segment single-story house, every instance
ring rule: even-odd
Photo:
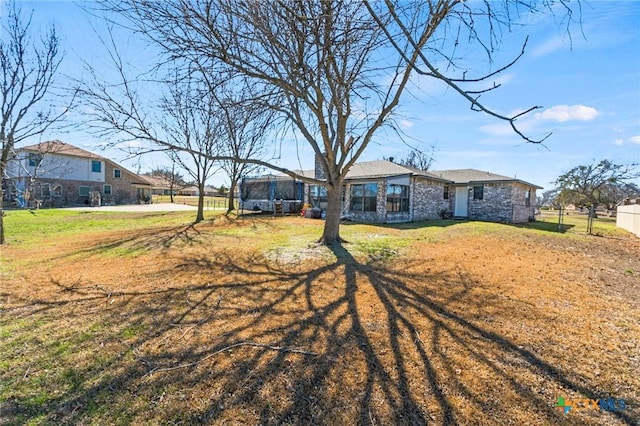
[[[151,191],[154,185],[145,178],[126,169],[105,157],[57,140],[18,148],[13,157],[9,159],[7,166],[7,175],[2,180],[5,201],[23,207],[37,205],[50,206],[122,204],[143,203],[151,202]]]
[[[177,195],[186,196],[199,196],[200,192],[198,187],[193,185],[184,187],[177,189]],[[210,197],[213,196],[220,196],[219,192],[216,188],[209,186],[205,186],[204,191],[204,196]]]
[[[526,222],[534,219],[536,192],[541,187],[518,179],[473,169],[429,171],[420,171],[384,160],[357,163],[348,171],[343,188],[342,216],[353,221],[376,223],[403,222],[451,217],[512,223]],[[310,185],[284,175],[270,175],[243,179],[241,183],[241,201],[243,208],[274,211],[274,203],[285,203],[290,206],[310,205],[324,210],[327,204],[326,189],[319,185]],[[305,176],[322,176],[314,171],[304,171]],[[284,212],[297,210],[285,207]]]

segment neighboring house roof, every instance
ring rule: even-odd
[[[542,187],[518,179],[489,172],[473,169],[456,169],[454,170],[449,170],[431,171],[430,173],[444,179],[460,184],[478,182],[476,183],[497,182],[519,182],[542,190]]]
[[[105,160],[107,159],[94,153],[60,141],[58,140],[53,140],[18,148],[20,150],[31,152],[36,152],[46,154],[56,154],[79,157]]]
[[[140,177],[146,181],[154,187],[159,188],[168,188],[171,186],[171,182],[168,178],[160,176],[140,175]],[[175,190],[181,187],[181,185],[174,183]]]
[[[197,193],[200,189],[196,186],[193,185],[189,186],[183,187],[178,190],[180,192],[193,192]],[[215,188],[210,186],[205,186],[204,191],[205,189],[205,193],[210,193],[217,192],[219,191]]]
[[[33,152],[44,154],[53,154],[100,160],[108,162],[120,169],[124,170],[137,179],[131,183],[134,185],[143,186],[152,186],[153,184],[144,177],[130,171],[111,160],[94,153],[66,143],[58,140],[54,140],[17,148],[22,151]]]

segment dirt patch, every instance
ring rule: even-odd
[[[268,251],[251,243],[257,236],[229,222],[135,233],[93,233],[90,239],[64,238],[36,253],[13,245],[2,249],[9,266],[2,290],[4,363],[2,401],[3,421],[10,423],[39,418],[49,423],[255,424],[633,424],[640,415],[640,291],[639,239],[569,238],[510,228],[486,234],[465,231],[454,225],[433,237],[433,230],[417,228],[405,231],[380,228],[373,254],[392,249],[377,242],[385,238],[403,238],[406,244],[386,255],[369,256],[356,241],[335,249],[289,243],[286,236]],[[605,411],[580,403],[566,414],[556,407],[559,397],[575,401],[624,400],[625,410]],[[278,234],[311,225],[301,219],[285,218],[280,222],[246,224]]]

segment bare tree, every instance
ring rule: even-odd
[[[31,16],[24,20],[19,9],[14,2],[9,2],[2,24],[3,36],[0,40],[0,65],[2,76],[0,83],[0,90],[2,94],[2,101],[0,105],[0,138],[2,145],[0,156],[0,179],[4,182],[0,187],[0,244],[5,243],[5,238],[3,218],[4,186],[7,164],[14,152],[16,144],[30,137],[40,134],[61,118],[64,112],[55,110],[51,105],[45,106],[46,101],[45,97],[51,88],[62,57],[59,51],[59,40],[53,26],[42,37],[39,42],[34,42],[30,36]]]
[[[239,181],[243,176],[254,172],[262,166],[238,160],[265,158],[265,145],[266,139],[269,135],[274,113],[258,104],[247,85],[233,90],[223,84],[216,87],[211,87],[211,94],[215,97],[224,130],[221,135],[221,146],[227,156],[232,158],[221,161],[221,168],[225,171],[230,182],[229,190],[227,196],[227,215],[235,209],[235,193]]]
[[[405,157],[398,159],[392,157],[384,158],[384,159],[392,162],[396,162],[401,165],[421,171],[426,171],[430,169],[433,162],[436,148],[435,145],[431,145],[427,151],[425,151],[415,148],[410,151]]]
[[[150,171],[147,175],[160,178],[167,182],[169,186],[170,202],[174,204],[174,195],[177,190],[187,186],[183,176],[176,169],[176,161],[171,161],[171,167],[158,167]]]
[[[477,77],[467,78],[466,67],[459,75],[445,75],[440,67],[457,69],[455,62],[457,45],[463,44],[484,49],[491,59],[500,29],[507,27],[518,16],[519,10],[537,11],[537,4],[515,0],[505,0],[498,2],[466,2],[458,0],[356,2],[334,1],[268,1],[204,0],[192,2],[183,0],[103,0],[103,6],[128,20],[130,26],[159,45],[165,52],[167,61],[186,59],[198,64],[206,61],[218,68],[210,68],[215,73],[234,72],[249,80],[255,89],[269,95],[268,106],[285,118],[284,123],[299,132],[318,158],[322,171],[322,179],[310,179],[268,162],[246,159],[241,161],[264,165],[308,182],[326,186],[328,202],[325,225],[320,241],[329,244],[341,241],[339,231],[342,188],[346,174],[368,146],[375,133],[393,120],[393,113],[412,75],[416,73],[444,82],[469,101],[473,109],[510,122],[515,132],[532,143],[514,124],[525,113],[510,117],[500,115],[480,103],[480,95],[497,87],[468,89],[462,85],[483,85],[510,65]],[[488,28],[488,41],[481,37],[478,28]]]
[[[109,39],[103,40],[119,80],[106,82],[95,68],[87,65],[87,77],[78,90],[81,104],[87,109],[85,116],[94,134],[101,137],[116,138],[110,145],[117,145],[123,142],[131,143],[124,148],[134,157],[153,151],[163,151],[193,178],[199,193],[195,224],[204,220],[204,198],[206,181],[215,173],[220,152],[221,117],[216,108],[215,100],[204,79],[199,76],[198,71],[186,65],[182,70],[171,65],[165,76],[155,77],[161,70],[155,69],[146,74],[130,77],[128,66],[118,50],[110,28]],[[152,93],[161,93],[157,98],[149,96],[149,83],[153,88]]]
[[[189,76],[185,79],[177,79],[170,85],[169,95],[163,98],[160,105],[165,117],[161,124],[165,138],[168,144],[178,148],[169,152],[170,157],[185,170],[194,180],[198,189],[198,208],[195,221],[197,223],[204,220],[204,201],[206,182],[219,169],[215,158],[220,155],[221,148],[220,141],[222,131],[221,126],[222,118],[210,91],[196,79]]]

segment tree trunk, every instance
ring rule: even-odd
[[[204,207],[204,185],[199,184],[198,187],[199,190],[198,201],[197,215],[196,216],[195,223],[198,223],[204,220],[204,213],[203,215]]]
[[[5,239],[4,220],[3,222],[4,216],[4,188],[2,185],[2,179],[5,174],[6,166],[6,160],[7,156],[5,152],[2,153],[2,158],[0,158],[0,245],[5,244]]]
[[[339,244],[344,241],[340,238],[339,231],[340,222],[342,207],[342,185],[327,186],[327,208],[326,212],[324,230],[319,242],[328,245],[332,245]]]
[[[3,245],[5,242],[4,221],[3,223],[4,215],[4,191],[2,187],[0,181],[0,245]],[[0,176],[2,176],[1,173]]]
[[[237,183],[237,180],[232,179],[231,181],[229,190],[227,198],[228,202],[228,205],[226,214],[230,214],[235,208],[235,191]]]

